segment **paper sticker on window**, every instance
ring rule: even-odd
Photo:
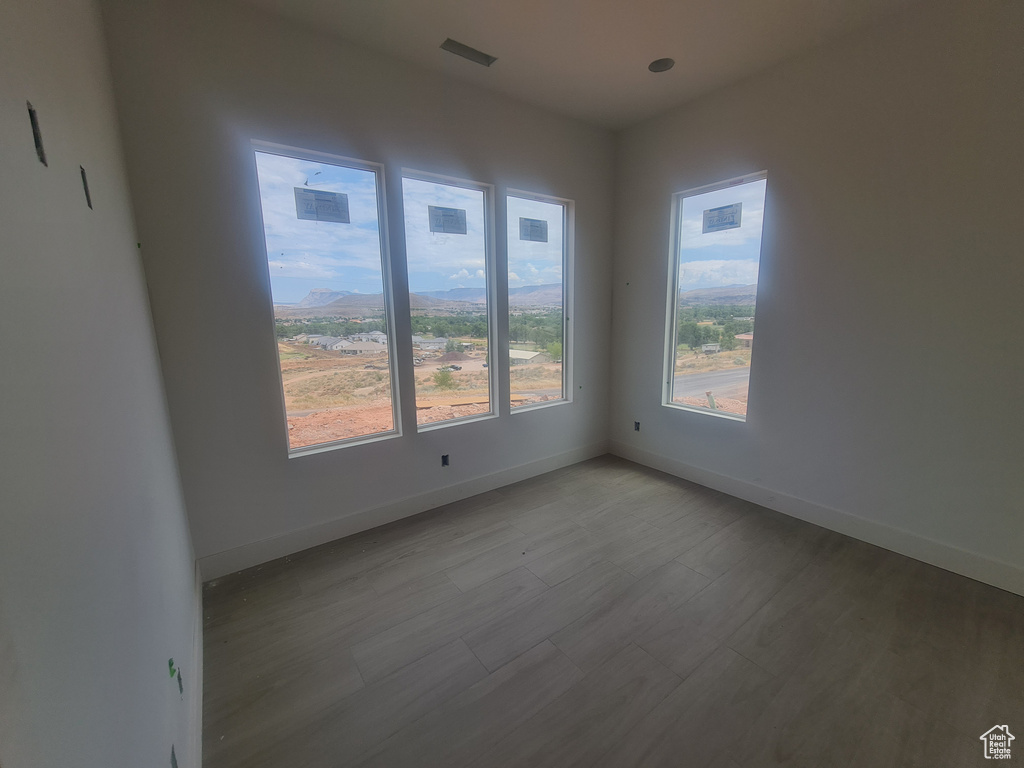
[[[742,202],[718,207],[703,211],[703,234],[735,228],[740,228],[741,222]]]
[[[520,234],[520,240],[539,242],[548,242],[548,221],[521,217],[519,218]]]
[[[350,223],[349,207],[347,194],[336,192],[318,191],[296,187],[294,191],[297,218],[303,220],[324,221],[342,223]]]
[[[429,222],[429,228],[431,232],[467,235],[466,209],[462,209],[434,206],[428,206]]]

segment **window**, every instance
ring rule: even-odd
[[[746,417],[751,354],[754,336],[756,299],[767,173],[762,172],[674,195],[674,226],[671,264],[667,356],[664,404],[742,419]]]
[[[491,243],[489,186],[421,175],[403,177],[403,195],[410,302],[417,422],[421,425],[444,422],[492,413],[490,362],[491,339],[489,273]]]
[[[543,196],[518,193],[507,196],[507,237],[509,304],[509,348],[511,408],[517,408],[566,399],[567,348],[566,273],[568,263],[569,221],[569,202]]]
[[[386,232],[382,188],[382,168],[378,165],[294,150],[280,150],[260,143],[255,153],[273,303],[280,374],[286,417],[288,446],[293,451],[396,432],[390,304],[386,290]]]

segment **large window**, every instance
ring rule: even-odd
[[[567,348],[565,276],[568,264],[569,203],[551,198],[518,193],[507,196],[507,237],[509,304],[509,348],[511,408],[516,408],[566,399]]]
[[[286,416],[288,445],[292,451],[396,431],[393,386],[389,304],[385,290],[386,253],[381,168],[373,164],[258,145],[255,153],[274,309],[278,355]]]
[[[751,355],[754,337],[757,287],[767,174],[763,172],[684,192],[674,196],[674,223],[665,390],[665,404],[742,419],[746,417]]]
[[[417,414],[418,425],[450,421],[492,413],[490,306],[488,267],[491,236],[490,188],[480,184],[408,175],[402,179]]]

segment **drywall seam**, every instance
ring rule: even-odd
[[[608,449],[606,443],[601,442],[482,476],[460,483],[425,493],[413,495],[389,504],[353,513],[341,518],[247,544],[203,557],[198,560],[203,580],[209,580],[395,521],[419,513],[605,454]]]
[[[1024,570],[1011,564],[876,521],[687,464],[616,440],[610,440],[609,453],[754,503],[851,537],[1008,591],[1024,596]]]

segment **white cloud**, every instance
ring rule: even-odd
[[[535,285],[562,282],[562,254],[564,209],[562,205],[556,203],[513,197],[507,198],[508,226],[507,233],[509,271],[517,276],[514,281],[510,273],[510,283]],[[520,239],[520,217],[546,221],[548,225],[548,242],[525,241]]]
[[[323,263],[314,257],[308,258],[269,259],[268,263],[273,277],[294,277],[312,279],[339,280],[344,275],[332,265]]]
[[[508,272],[508,278],[510,283],[514,282],[516,283],[523,282],[523,279],[518,276],[515,272]]]
[[[485,236],[484,197],[482,191],[445,184],[411,179],[402,179],[407,256],[413,291],[435,288],[423,282],[436,282],[446,279],[475,281],[483,277],[476,274],[485,267]],[[430,232],[428,210],[431,205],[464,209],[466,213],[467,233],[463,235]]]
[[[277,276],[334,279],[341,278],[341,269],[353,267],[381,274],[381,260],[377,213],[375,178],[371,172],[259,152],[256,156],[259,178],[259,187],[266,241],[272,273]],[[297,219],[295,208],[294,188],[305,187],[307,180],[312,180],[312,189],[341,192],[347,195],[351,222],[347,224],[334,222],[320,222]]]
[[[484,279],[486,276],[484,270],[480,269],[478,269],[475,274],[475,277],[480,279]]]
[[[713,246],[736,246],[750,244],[760,239],[761,235],[764,211],[765,180],[761,180],[741,185],[687,197],[683,200],[681,245],[684,250],[703,248]],[[742,203],[741,227],[703,234],[703,210],[735,203]]]
[[[705,260],[684,262],[680,266],[680,289],[684,290],[732,285],[750,285],[756,283],[758,279],[758,260]]]

